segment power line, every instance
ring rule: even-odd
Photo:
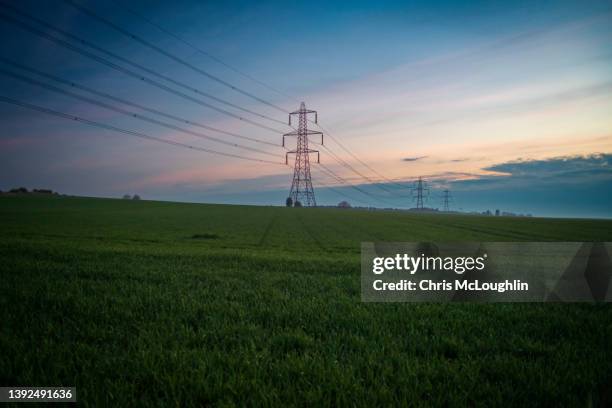
[[[364,204],[369,207],[371,207],[369,203],[360,199],[354,197],[343,192],[331,185],[322,181],[321,179],[317,178],[316,179],[316,184],[319,184],[325,186],[322,188],[327,189],[332,191],[341,197],[348,199],[354,202],[358,202]],[[321,174],[323,174],[322,171]]]
[[[98,122],[86,119],[80,117],[25,102],[20,101],[4,96],[0,96],[0,101],[50,115],[66,119],[83,123],[92,126],[149,140],[155,141],[166,144],[219,155],[229,157],[245,160],[284,166],[284,163],[250,157],[229,153],[214,150],[191,145],[157,137],[148,135],[143,133],[124,129]]]
[[[111,68],[149,84],[231,117],[276,133],[282,133],[282,131],[243,117],[181,92],[114,63],[106,59],[30,25],[22,20],[5,14],[0,14],[1,18],[18,26],[27,31],[96,61]],[[109,51],[77,36],[60,29],[4,3],[0,3],[5,7],[9,8],[12,12],[28,19],[50,30],[60,34],[105,55],[115,59],[175,85],[200,95],[251,114],[286,126],[286,123],[263,114],[242,107],[190,86]]]
[[[318,163],[320,170],[337,181],[338,182],[342,184],[344,184],[354,189],[371,198],[379,199],[376,197],[374,197],[364,190],[363,190],[338,176],[323,164],[322,163]]]
[[[325,150],[331,155],[334,160],[344,167],[356,174],[369,183],[388,193],[396,196],[400,198],[405,198],[405,196],[399,194],[395,191],[389,189],[382,184],[381,184],[376,180],[374,180],[357,170],[351,165],[332,151],[329,147],[322,145]]]
[[[282,95],[290,97],[282,92],[275,89],[251,76],[240,71],[189,42],[159,25],[153,22],[135,11],[122,5],[119,5],[117,1],[113,0],[115,4],[135,15],[149,24],[168,35],[187,45],[198,52],[214,60],[235,72],[257,83]],[[153,48],[167,56],[174,58],[173,56],[169,55],[160,48],[150,44],[139,38],[135,38],[135,36],[113,23],[88,10],[71,0],[63,0],[94,18],[112,27],[125,35],[129,36],[146,45]],[[330,135],[335,142],[344,150],[363,165],[383,179],[391,183],[399,185],[378,172],[369,165],[360,159],[344,146],[334,137]],[[342,161],[343,165],[362,177],[372,182],[370,178],[358,172],[346,162]],[[393,194],[394,192],[376,184],[378,186],[384,190]],[[277,107],[276,108],[286,113],[289,113],[285,110]],[[327,131],[320,124],[321,129]]]
[[[335,173],[330,169],[322,163],[318,163],[318,164],[324,172],[341,183],[346,185],[367,196],[374,199],[387,204],[391,204],[392,206],[396,206],[394,204],[359,187],[349,182],[340,176]]]
[[[106,19],[70,0],[64,1],[73,6],[91,17],[108,25],[112,28],[154,50],[170,58],[239,92],[244,93],[242,90],[219,78],[215,77],[179,58],[133,34]],[[212,98],[233,107],[276,122],[283,123],[274,119],[243,108],[197,90],[126,59],[111,53],[71,34],[45,23],[38,19],[26,15],[27,18],[33,19],[40,24],[112,57],[178,85]],[[76,47],[56,37],[47,35],[39,30],[9,17],[10,21],[33,33],[41,36],[98,61],[110,66],[123,72],[128,73],[126,69]],[[343,166],[388,193],[396,194],[396,192],[387,188],[371,178],[360,172],[329,149],[325,147],[335,160]],[[334,137],[330,135],[333,141],[363,165],[387,181],[392,182],[356,156]],[[140,77],[140,79],[150,84],[160,86],[165,90],[187,98],[193,101],[193,98],[146,78]],[[261,125],[235,115],[229,112],[210,105],[204,102],[205,106],[253,124]],[[246,92],[245,94],[265,104],[272,106],[281,111],[286,112],[285,110]],[[10,7],[15,12],[23,16],[25,14]],[[263,125],[268,130],[279,131]],[[134,76],[140,76],[133,72],[129,72]]]
[[[285,125],[284,122],[264,114],[259,113],[224,100],[220,98],[185,84],[172,78],[155,71],[142,65],[120,56],[75,35],[52,25],[13,6],[2,3],[2,5],[7,8],[12,12],[22,17],[30,20],[50,30],[60,34],[90,48],[110,57],[155,76],[173,84],[226,105],[251,114],[277,123]]]
[[[334,160],[344,167],[356,174],[363,179],[374,185],[380,189],[386,192],[391,194],[396,195],[401,198],[405,198],[407,196],[397,195],[396,191],[391,190],[387,188],[384,184],[380,184],[379,180],[373,180],[371,177],[367,176],[356,169],[351,165],[335,153],[327,146],[322,147],[331,155]],[[346,148],[334,137],[330,134],[329,136],[341,147],[350,154],[357,160],[363,164],[367,167],[371,169],[368,165],[352,153]],[[323,130],[327,133],[327,130],[317,123],[318,121],[313,122],[309,121],[316,124]],[[381,175],[380,176],[384,179],[390,182],[392,181]]]
[[[140,14],[122,5],[119,6],[135,15],[166,34],[189,46],[193,49],[214,60],[232,70],[265,87],[285,96],[289,96],[240,71],[222,61],[196,46],[148,19]],[[113,23],[77,4],[72,0],[63,0],[94,18],[112,27],[125,35],[129,36],[173,59],[173,56],[169,55],[161,49],[139,38],[135,38],[135,36]],[[356,160],[371,171],[383,179],[390,183],[398,185],[403,188],[405,187],[387,178],[359,158],[330,134],[330,137],[344,150]],[[346,162],[342,161],[344,166],[349,168],[352,171],[371,182],[370,178],[358,172]],[[385,188],[377,183],[373,183],[382,189],[395,195],[395,192]],[[322,125],[318,125],[325,131],[328,132]],[[288,113],[286,110],[276,107],[276,108]],[[117,1],[113,0],[114,3],[118,5]]]
[[[214,76],[200,69],[135,35],[131,33],[103,17],[71,0],[63,0],[67,3],[93,18],[104,23],[114,29],[148,47],[202,74],[210,77],[239,92],[245,93],[242,90]],[[367,180],[378,188],[390,194],[397,194],[396,192],[388,188],[357,170],[326,147],[326,149],[334,158],[340,164],[361,177]],[[394,182],[378,172],[355,155],[330,133],[330,137],[344,150],[363,165],[387,181],[396,184],[403,188],[400,184]],[[78,40],[79,41],[97,50],[109,53],[100,48],[73,35],[58,29],[36,19],[37,22]],[[172,79],[136,64],[138,68],[159,76],[166,80],[176,84],[177,82]],[[283,112],[287,111],[262,99],[248,93],[247,94],[260,102],[270,105]],[[284,123],[249,110],[245,111],[280,123]],[[132,64],[134,63],[118,56],[110,54],[115,58],[119,58],[121,61]],[[234,104],[228,103],[233,107],[244,110],[244,108],[238,107]],[[216,101],[220,99],[204,93],[204,95],[215,98]],[[188,89],[195,90],[191,87],[187,86]],[[181,87],[186,85],[178,83]],[[221,100],[222,104],[228,102]],[[243,120],[245,118],[238,117],[238,119]],[[220,110],[214,106],[213,109]],[[321,125],[318,126],[325,130]],[[228,113],[226,110],[222,113]]]
[[[317,124],[336,144],[357,161],[362,165],[371,171],[383,180],[384,180],[388,183],[393,184],[405,189],[407,186],[398,183],[393,180],[388,178],[379,172],[357,156],[349,149],[336,138],[329,130],[324,127],[319,123]]]
[[[83,85],[78,84],[21,64],[16,63],[0,56],[0,61],[15,68],[23,70],[68,86],[74,88],[102,97],[112,100],[121,104],[129,106],[183,123],[210,130],[237,138],[276,147],[282,147],[277,144],[251,137],[245,136],[230,132],[177,116],[155,109],[151,108],[111,95],[107,93],[98,91]]]
[[[134,34],[87,8],[71,0],[63,0],[67,3],[94,19],[101,22],[128,37],[197,72],[225,85],[236,91],[244,94],[260,102],[286,113],[286,110],[269,102],[247,92],[193,65]],[[326,149],[334,158],[340,164],[356,174],[390,194],[396,194],[396,192],[388,188],[357,170],[326,147]],[[354,154],[336,138],[331,133],[330,136],[334,142],[361,164],[380,177],[390,183],[392,183],[404,188],[404,186],[389,179],[373,168]],[[182,42],[186,43],[193,48],[206,55],[211,56],[209,54],[158,25],[148,20],[142,16],[138,16],[150,24]],[[238,109],[244,110],[250,113],[280,123],[284,123],[277,120],[243,108],[208,94],[203,93],[206,97],[211,97],[220,102]],[[79,41],[100,51],[100,48],[77,37],[49,25],[36,19],[39,23],[77,39]],[[172,79],[141,66],[137,65],[138,68],[162,77],[164,79],[176,84],[177,82]],[[111,55],[127,63],[132,62],[117,56]],[[228,68],[232,69],[234,68],[222,62]],[[261,82],[253,78],[247,75],[251,79],[257,82]],[[322,125],[318,125],[324,130],[328,132]],[[139,14],[131,10],[129,11],[135,14]],[[188,89],[195,90],[191,87],[187,86]],[[241,120],[245,119],[238,117]]]
[[[288,111],[274,104],[256,96],[214,75],[209,73],[178,57],[134,34],[124,29],[123,28],[102,16],[72,0],[64,0],[64,2],[70,5],[94,19],[110,27],[124,35],[157,52],[191,69],[196,72],[213,80],[233,90],[280,111],[284,113],[288,113]]]
[[[112,0],[116,6],[134,15],[160,31],[191,48],[197,52],[207,57],[249,80],[256,83],[265,88],[280,95],[298,102],[301,102],[294,97],[238,69],[212,54],[195,45],[191,42],[173,32],[170,31],[161,25],[144,16],[144,15],[126,6],[122,3],[116,0]]]
[[[189,130],[130,111],[120,108],[68,91],[62,89],[10,71],[0,68],[0,73],[42,88],[74,98],[127,116],[135,118],[183,133],[209,140],[232,147],[246,150],[274,157],[278,155],[266,151],[230,142],[202,133]]]

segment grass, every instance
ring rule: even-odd
[[[85,406],[257,406],[268,405],[379,406],[402,405],[471,406],[587,406],[612,377],[612,308],[607,304],[373,304],[360,302],[359,253],[360,241],[557,241],[612,241],[612,221],[433,215],[345,210],[208,205],[55,197],[0,197],[0,385],[77,386],[78,401]]]

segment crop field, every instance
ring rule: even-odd
[[[0,385],[77,386],[77,400],[84,406],[322,406],[476,406],[542,405],[549,406],[589,406],[612,380],[612,307],[608,304],[459,304],[361,303],[359,255],[361,241],[612,241],[612,221],[490,217],[355,210],[210,205],[61,197],[5,196],[0,201]]]

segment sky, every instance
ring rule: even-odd
[[[283,206],[294,172],[280,145],[288,112],[297,109],[301,101],[318,113],[326,148],[310,144],[321,151],[321,162],[346,182],[342,184],[313,163],[312,174],[318,205],[334,205],[344,199],[356,206],[407,208],[414,207],[410,188],[415,178],[424,177],[429,188],[426,207],[441,208],[443,189],[452,191],[452,209],[464,211],[496,210],[553,217],[612,217],[612,4],[608,1],[526,1],[506,2],[402,1],[304,2],[182,1],[164,2],[74,1],[165,52],[166,56],[83,12],[66,1],[26,1],[0,4],[0,96],[145,135],[210,150],[265,160],[272,163],[244,160],[145,139],[38,112],[0,100],[0,191],[15,187],[48,188],[67,194],[112,197],[138,193],[143,199]],[[178,122],[41,77],[24,67],[191,122]],[[175,126],[165,127],[57,92],[57,88]],[[193,98],[186,98],[147,83],[142,77],[152,78]],[[97,55],[137,73],[136,78],[100,62]],[[73,44],[72,50],[24,29],[24,25],[42,34]],[[194,126],[194,122],[253,139],[257,142]],[[56,28],[96,46],[98,51],[64,37]],[[175,34],[197,47],[198,51],[167,34]],[[107,51],[125,60],[119,61],[99,52]],[[173,55],[193,66],[195,70],[172,59]],[[150,72],[124,64],[127,59]],[[151,72],[170,78],[174,83],[154,77]],[[355,170],[338,163],[333,153]],[[42,27],[25,15],[49,25]],[[204,139],[193,132],[216,138]]]

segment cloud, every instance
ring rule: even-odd
[[[424,159],[425,158],[427,158],[427,156],[420,156],[416,157],[407,157],[402,159],[402,161],[408,162],[412,162]]]
[[[512,177],[564,178],[588,175],[603,175],[612,176],[612,168],[609,163],[612,163],[612,154],[595,153],[595,154],[586,155],[564,156],[541,160],[520,159],[487,167],[484,170],[506,173]]]
[[[492,165],[482,170],[498,172],[496,176],[483,176],[469,180],[450,181],[450,187],[456,199],[457,207],[472,210],[499,209],[538,215],[573,217],[599,217],[610,218],[612,214],[612,206],[609,199],[612,194],[612,153],[553,157],[548,159],[521,159]]]
[[[602,185],[612,185],[612,154],[592,154],[581,156],[564,156],[541,160],[523,159],[492,165],[482,170],[495,173],[490,175],[481,175],[477,177],[461,179],[449,180],[453,185],[453,189],[463,191],[505,191],[507,195],[521,194],[535,190],[558,191],[566,189],[570,186],[579,186],[586,189],[591,188],[601,190]]]
[[[436,163],[444,164],[445,163],[459,163],[471,161],[473,162],[480,161],[486,159],[483,157],[460,157],[462,158],[450,159],[446,159],[440,160]]]

